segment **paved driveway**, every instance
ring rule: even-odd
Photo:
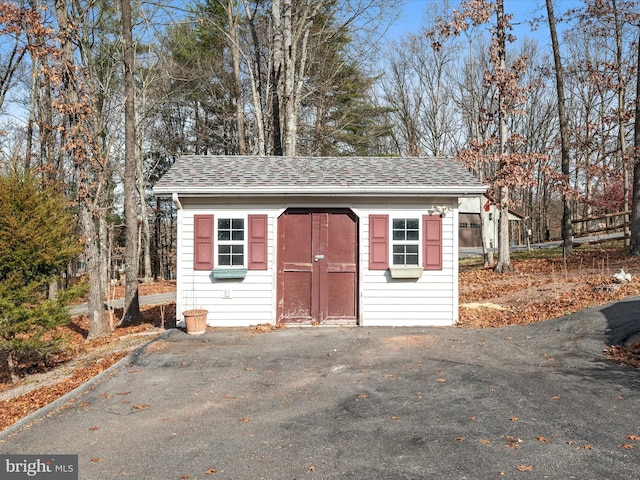
[[[197,338],[174,329],[62,401],[0,434],[0,453],[79,454],[80,479],[132,478],[137,479],[479,479],[498,478],[605,479],[640,478],[640,436],[640,372],[606,362],[600,355],[605,345],[619,343],[640,329],[640,298],[636,298],[535,325],[476,331],[454,328],[296,328],[256,334],[240,329],[212,330]]]

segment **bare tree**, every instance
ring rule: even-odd
[[[132,14],[130,0],[121,0],[121,13],[123,48],[124,89],[125,101],[125,148],[124,195],[125,233],[126,241],[125,250],[125,273],[126,281],[124,311],[121,323],[133,323],[141,318],[139,302],[138,283],[139,264],[138,233],[138,216],[136,194],[136,176],[138,172],[136,149],[137,144],[136,137],[134,66],[135,59],[132,32]]]
[[[546,0],[546,5],[550,32],[551,36],[555,69],[556,81],[556,86],[558,101],[558,111],[560,135],[561,147],[561,160],[563,181],[567,183],[570,172],[569,139],[568,138],[568,125],[565,107],[564,78],[563,69],[556,29],[556,24],[553,7],[551,0]],[[573,240],[571,218],[570,200],[566,188],[563,193],[563,204],[562,227],[563,248],[564,256],[567,257],[571,255],[573,246]]]
[[[636,83],[635,115],[634,134],[634,153],[632,203],[631,226],[630,253],[635,256],[640,255],[640,36],[637,43],[638,47],[636,74],[637,74]]]
[[[60,44],[62,65],[60,74],[62,82],[62,104],[60,108],[65,114],[64,136],[67,152],[73,162],[77,187],[77,196],[80,230],[85,243],[86,268],[89,279],[88,308],[89,320],[89,331],[88,338],[95,338],[107,335],[111,332],[104,313],[102,297],[103,289],[103,280],[100,273],[100,248],[96,223],[99,213],[95,200],[95,189],[100,190],[103,186],[100,181],[94,183],[93,158],[92,144],[94,140],[82,120],[92,118],[92,107],[89,100],[81,98],[78,74],[73,52],[74,27],[70,19],[66,0],[55,0],[55,9],[59,28],[58,39]]]

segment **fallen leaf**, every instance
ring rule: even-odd
[[[474,422],[475,420],[476,422],[476,416],[471,416],[470,419],[470,421]]]
[[[90,404],[86,401],[84,401],[79,404],[78,405],[79,408],[87,409]]]
[[[385,374],[384,377],[385,378],[393,379],[396,378],[395,375],[391,374]]]
[[[463,436],[460,436],[456,438],[456,441],[461,442],[463,442],[467,439]]]
[[[589,446],[588,444],[583,446],[583,449],[588,450],[594,450],[594,447],[590,445]]]
[[[522,465],[517,466],[516,469],[523,472],[527,471],[531,471],[533,470],[533,466],[521,464]]]
[[[217,470],[214,468],[209,468],[209,469],[204,472],[204,473],[208,475],[217,473]]]
[[[134,370],[129,370],[128,373],[131,374],[135,373],[139,373],[143,371],[143,369],[132,369]]]
[[[556,400],[560,398],[560,396],[558,395],[554,395],[549,398],[552,400]]]
[[[438,378],[437,381],[438,382],[442,383],[446,382],[446,379],[442,378]]]
[[[368,398],[368,395],[366,393],[362,393],[360,394],[359,394],[357,398],[362,399]]]
[[[249,418],[245,417],[240,417],[239,416],[238,421],[245,422],[249,422]]]
[[[503,476],[505,475],[505,471],[500,471],[498,474],[498,476]]]
[[[537,437],[537,440],[541,442],[547,443],[551,443],[553,442],[549,439],[544,437]]]
[[[491,443],[490,440],[486,439],[482,439],[478,442],[483,445],[487,445]]]
[[[315,466],[312,466],[308,468],[308,471],[313,472],[315,471]]]
[[[640,436],[634,435],[629,435],[625,437],[627,438],[627,439],[635,441],[640,441]]]
[[[189,475],[185,474],[180,477],[183,480],[189,479],[190,477]]]
[[[139,410],[143,410],[149,408],[150,406],[150,404],[136,404],[135,406],[134,404],[132,408]]]
[[[126,391],[124,392],[118,392],[117,395],[121,395],[122,396],[130,394],[130,391]]]
[[[512,449],[518,448],[519,444],[523,442],[520,438],[516,438],[512,436],[508,435],[504,435],[508,442],[507,447],[508,448],[514,448]]]
[[[93,463],[97,463],[105,461],[104,460],[104,459],[100,457],[96,457],[89,460]]]
[[[98,426],[93,426],[88,429],[91,431],[96,431],[100,429],[100,427]]]
[[[390,419],[395,420],[400,419],[400,416],[396,416],[394,415],[390,417],[392,418]]]
[[[518,417],[513,416],[508,419],[513,422],[514,422],[518,420]]]
[[[253,371],[254,369],[255,368],[248,367],[243,369],[246,371]]]
[[[625,444],[621,444],[620,447],[624,449],[634,449],[634,445],[626,443]]]

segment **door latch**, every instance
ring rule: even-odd
[[[316,262],[320,260],[324,259],[324,255],[315,255],[315,260]]]

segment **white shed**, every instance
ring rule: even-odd
[[[207,323],[212,326],[247,326],[265,323],[412,326],[441,326],[454,324],[458,317],[458,206],[462,197],[482,195],[486,188],[465,168],[454,159],[440,158],[352,157],[294,157],[187,156],[179,158],[154,187],[155,195],[172,197],[178,209],[177,256],[177,320],[181,322],[183,310],[198,308],[208,310]]]

